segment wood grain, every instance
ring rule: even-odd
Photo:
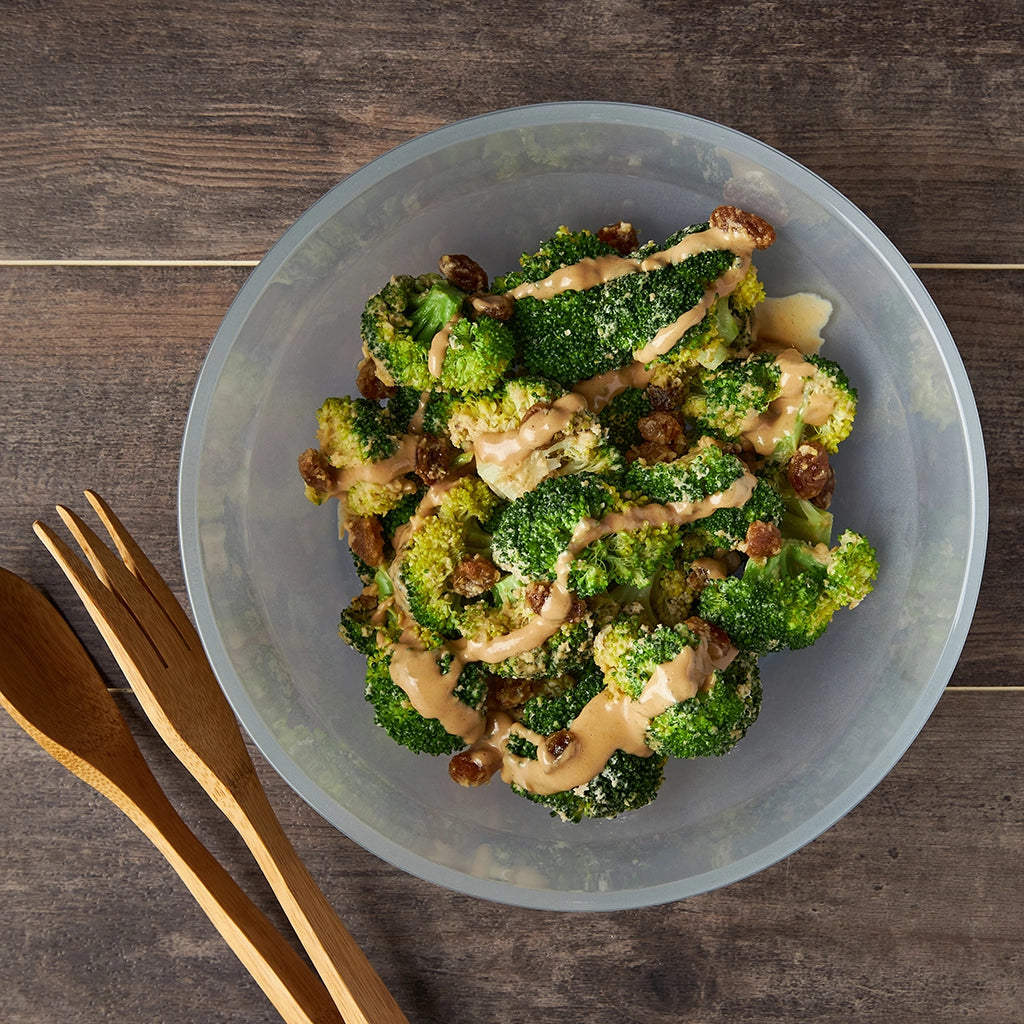
[[[5,440],[0,456],[0,546],[8,568],[48,588],[62,581],[31,533],[32,519],[48,515],[56,502],[78,505],[84,488],[95,487],[116,507],[181,599],[185,591],[177,547],[175,504],[179,449],[192,391],[209,343],[247,272],[236,268],[0,268],[0,384],[9,403],[0,414]],[[1024,379],[1024,353],[1008,333],[1006,325],[1024,322],[1024,273],[933,271],[923,275],[953,333],[974,388],[992,472],[991,525],[986,574],[978,610],[953,682],[959,685],[1002,685],[1022,683],[1007,667],[1022,662],[1024,640],[1015,625],[1024,615],[1024,599],[1015,583],[1020,510],[1024,505],[1024,459],[1016,427],[1024,418],[1024,395],[1005,381]],[[94,635],[85,613],[71,608],[72,624]]]
[[[650,104],[719,121],[779,148],[830,181],[869,214],[912,261],[1020,262],[1024,257],[1024,103],[1019,74],[1023,0],[979,0],[966,18],[959,7],[918,0],[890,6],[866,1],[808,6],[773,2],[681,4],[668,0],[644,3],[642,18],[629,0],[608,0],[569,7],[524,0],[511,15],[503,5],[407,0],[398,12],[383,4],[281,0],[152,4],[129,0],[5,3],[0,48],[0,162],[4,168],[1,257],[259,257],[320,194],[375,156],[420,133],[465,117],[526,103],[584,99]]]
[[[461,118],[523,103],[586,99],[648,103],[722,122],[777,147],[827,179],[866,211],[913,263],[1024,263],[1024,0],[981,0],[967,8],[921,0],[805,4],[602,0],[573,6],[526,0],[514,6],[374,0],[191,0],[5,0],[0,14],[0,259],[258,259],[307,206],[347,174],[412,136]],[[991,538],[978,609],[952,684],[914,744],[876,790],[831,830],[783,862],[723,890],[664,907],[586,917],[483,904],[403,874],[358,847],[305,806],[250,747],[275,809],[310,869],[412,1021],[593,1024],[833,1024],[899,1022],[1006,1024],[1023,1019],[1024,803],[1021,559],[1024,272],[930,271],[921,275],[949,323],[974,387],[985,435],[991,483]],[[244,267],[0,268],[0,562],[51,593],[114,687],[124,681],[59,571],[31,533],[31,520],[94,486],[118,509],[179,597],[184,597],[174,512],[179,448],[190,397],[209,342],[248,271]],[[269,1023],[276,1015],[152,848],[111,806],[52,763],[6,716],[0,716],[0,1019],[9,1024],[173,1021],[177,1024]],[[242,842],[157,739],[129,693],[117,696],[157,776],[192,828],[294,943],[287,922]]]
[[[444,891],[390,868],[323,824],[271,772],[264,777],[271,797],[328,897],[341,911],[413,1021],[475,1020],[485,1024],[555,1018],[574,1024],[675,1023],[748,1024],[813,1020],[826,1024],[926,1021],[942,1024],[1007,1024],[1022,1006],[1020,974],[1024,895],[1018,855],[1024,840],[1024,763],[1017,738],[1024,727],[1024,703],[997,694],[949,692],[903,760],[869,797],[829,832],[782,863],[722,891],[647,910],[588,915],[552,914],[488,904]],[[62,773],[5,719],[0,722],[0,812],[18,831],[4,862],[0,927],[18,956],[0,959],[0,1002],[7,1024],[87,1024],[97,1020],[269,1023],[275,1019],[210,935],[209,926],[134,830],[75,780]],[[144,723],[133,723],[166,788],[211,850],[239,865],[242,884],[260,901],[269,899],[259,879],[248,874],[225,823],[209,817],[167,752],[149,744]],[[42,793],[47,798],[48,817],[31,814]],[[156,900],[167,909],[157,923],[149,911]]]

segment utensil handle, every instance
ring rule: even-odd
[[[150,840],[180,877],[208,918],[252,976],[285,1021],[291,1024],[342,1024],[337,1008],[323,985],[297,953],[181,819],[168,802],[158,815],[134,805],[121,808]]]
[[[253,774],[240,782],[221,806],[253,854],[305,949],[348,1024],[408,1024],[408,1020],[360,947],[348,931],[315,881],[284,831],[257,776]]]

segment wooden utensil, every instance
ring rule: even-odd
[[[304,865],[280,825],[256,773],[236,719],[216,679],[194,627],[163,579],[104,500],[89,490],[86,495],[117,548],[119,559],[74,512],[60,505],[57,510],[92,565],[91,571],[52,530],[37,521],[35,530],[69,578],[131,684],[143,708],[161,736],[233,824],[254,855],[302,943],[348,1024],[408,1024],[407,1019]]]
[[[105,683],[70,627],[43,594],[18,576],[0,568],[0,702],[20,726],[53,757],[122,810],[168,860],[213,923],[286,1021],[295,1024],[340,1024],[341,1018],[324,985],[183,822],[156,781]]]

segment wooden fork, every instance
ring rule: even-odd
[[[288,1024],[343,1024],[341,1015],[321,981],[180,818],[154,776],[96,666],[55,606],[36,588],[14,574],[0,568],[0,703],[21,727],[54,758],[122,810],[166,858],[212,922]]]
[[[91,569],[44,523],[35,523],[36,532],[74,586],[159,734],[235,827],[250,848],[313,963],[348,1024],[408,1024],[407,1019],[360,948],[339,919],[285,835],[255,771],[235,716],[218,684],[195,629],[169,587],[103,499],[93,491],[84,492],[114,543],[118,556],[70,509],[60,506],[56,509],[88,559]]]

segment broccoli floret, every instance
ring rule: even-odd
[[[552,794],[535,794],[513,784],[512,790],[525,798],[548,808],[552,817],[558,817],[567,822],[577,823],[586,818],[611,818],[647,805],[655,799],[664,780],[665,755],[652,754],[646,757],[615,750],[599,773],[584,785]]]
[[[761,687],[755,653],[736,656],[726,668],[713,670],[709,685],[701,687],[695,695],[676,703],[651,719],[645,738],[647,745],[657,753],[678,757],[691,757],[725,753],[739,741],[756,718],[760,707]],[[616,621],[601,631],[595,641],[594,656],[608,686],[633,700],[640,700],[658,667],[674,660],[686,650],[698,647],[701,637],[685,624],[647,626],[640,618],[627,616]]]
[[[701,638],[684,624],[647,626],[637,616],[625,616],[601,630],[594,641],[594,660],[603,671],[606,684],[616,691],[633,700],[640,698],[658,666],[670,662],[688,648],[697,648]]]
[[[403,495],[393,507],[381,516],[382,527],[385,540],[390,544],[394,541],[397,530],[411,519],[426,492],[426,488],[420,488]]]
[[[568,584],[580,597],[591,597],[618,585],[633,587],[646,587],[654,574],[672,567],[682,528],[677,524],[642,522],[638,527],[609,533],[593,541],[577,554],[569,571]]]
[[[624,491],[656,503],[685,502],[698,502],[708,497],[725,491],[745,473],[745,466],[736,456],[726,452],[716,444],[704,440],[697,443],[685,454],[672,461],[647,462],[641,458],[632,462],[625,472],[622,485]]]
[[[309,449],[300,460],[300,470],[305,462],[306,496],[318,506],[324,501],[330,488],[336,486],[340,472],[367,466],[390,458],[397,450],[400,437],[385,409],[369,399],[345,396],[327,398],[317,411],[319,451]],[[383,483],[372,478],[356,479],[345,489],[344,500],[348,515],[365,516],[383,514],[393,508],[413,486],[404,474],[400,473]],[[314,467],[317,472],[310,474],[309,467]]]
[[[716,299],[701,322],[688,330],[682,341],[665,354],[657,358],[651,366],[652,382],[664,386],[673,384],[687,388],[694,372],[702,369],[713,369],[744,351],[751,344],[751,329],[754,308],[765,298],[764,288],[758,277],[756,267],[750,265],[744,277],[734,291]]]
[[[569,549],[575,531],[583,519],[600,519],[617,501],[617,493],[613,487],[595,474],[575,474],[545,479],[532,490],[506,505],[496,516],[493,529],[492,550],[494,560],[497,565],[525,580],[554,580],[557,573],[556,564],[560,556]]]
[[[417,389],[409,387],[398,387],[386,402],[386,413],[395,434],[403,434],[407,432],[413,417],[420,407],[422,395]]]
[[[546,640],[536,647],[517,653],[490,665],[491,672],[499,678],[548,679],[576,671],[589,660],[594,630],[593,622],[588,614],[579,620],[564,623]],[[510,575],[497,584],[489,596],[497,605],[485,600],[464,605],[461,627],[462,635],[472,641],[483,642],[508,634],[530,622],[536,614],[523,599],[523,584]],[[512,595],[501,598],[511,588]]]
[[[813,355],[806,356],[789,366],[787,354],[758,353],[743,359],[729,360],[713,370],[700,373],[694,379],[682,412],[701,430],[728,442],[747,441],[763,456],[777,462],[787,462],[802,441],[818,441],[832,454],[852,429],[858,397],[845,374],[835,362]],[[783,374],[799,374],[802,384],[795,397],[783,396]],[[775,408],[779,400],[786,408]]]
[[[670,326],[701,302],[708,287],[736,264],[736,257],[729,249],[699,251],[678,263],[641,273],[624,275],[603,286],[604,292],[600,321],[610,331],[615,331],[619,343],[628,343],[631,353],[635,355],[647,346],[661,329]],[[699,362],[706,344],[705,332],[701,323],[686,331],[674,347],[691,353],[695,362]]]
[[[763,473],[763,478],[770,482],[782,502],[783,514],[777,523],[784,538],[806,541],[812,544],[824,544],[830,547],[833,528],[833,514],[826,509],[818,507],[810,500],[797,495],[788,477],[785,465],[768,465]]]
[[[501,322],[485,316],[474,319],[468,315],[467,295],[436,274],[429,273],[418,276],[396,275],[366,303],[361,318],[361,336],[366,353],[374,361],[378,377],[386,384],[409,388],[421,393],[430,390],[482,390],[495,386],[508,368],[514,353],[514,341],[509,328]],[[430,353],[433,338],[447,328],[451,330],[438,377],[431,374]]]
[[[497,516],[493,527],[492,556],[500,567],[522,579],[553,581],[557,576],[559,557],[569,550],[577,530],[585,520],[600,521],[606,513],[627,510],[630,506],[610,482],[594,475],[576,474],[551,478],[504,507]],[[603,533],[573,555],[567,578],[569,588],[581,597],[592,597],[615,585],[646,586],[657,571],[672,568],[683,527],[671,522],[653,522],[640,518],[636,525]]]
[[[725,670],[715,670],[711,687],[686,700],[676,704],[652,720],[646,735],[647,745],[657,752],[680,758],[725,754],[737,744],[757,718],[762,701],[762,688],[756,654],[741,654],[736,657]]]
[[[461,393],[485,391],[493,387],[510,365],[515,355],[515,341],[506,323],[484,315],[472,320],[464,315],[451,326],[438,384],[442,389]]]
[[[382,460],[394,454],[398,444],[398,436],[381,406],[369,399],[344,396],[328,398],[322,403],[316,414],[318,426],[317,436],[320,454],[334,469],[344,469]]]
[[[805,356],[806,361],[816,368],[816,372],[804,386],[804,406],[808,406],[821,399],[831,406],[832,411],[823,424],[805,423],[801,440],[815,440],[822,444],[828,452],[835,453],[840,443],[848,437],[852,429],[855,417],[858,396],[847,375],[835,361],[814,354]]]
[[[664,329],[701,302],[709,285],[735,265],[736,256],[728,250],[705,250],[666,266],[630,272],[581,290],[566,290],[542,300],[530,294],[518,297],[510,324],[527,370],[569,385],[625,366]],[[494,287],[509,292],[525,283],[542,281],[557,269],[616,252],[588,233],[563,230],[543,244],[537,254],[521,258],[522,271],[497,280]],[[701,344],[694,333],[701,325],[688,331],[677,345],[696,350]],[[667,241],[666,248],[681,237],[680,233]]]
[[[459,397],[448,404],[446,426],[450,439],[455,446],[475,456],[476,473],[497,493],[508,499],[519,497],[547,477],[581,472],[607,474],[617,473],[623,464],[620,452],[608,439],[597,417],[584,406],[581,398],[567,394],[559,384],[543,378],[520,378],[511,380],[489,392]],[[555,416],[558,422],[549,426]]]
[[[644,388],[628,388],[614,396],[611,400],[600,412],[598,418],[610,441],[621,451],[625,452],[644,441],[637,426],[640,420],[651,415],[653,408]]]
[[[701,593],[697,605],[697,614],[722,628],[739,650],[761,653],[782,649],[797,649],[810,646],[822,635],[838,609],[856,606],[872,589],[879,568],[876,553],[865,537],[847,529],[833,548],[794,540],[785,541],[779,554],[763,561],[749,559],[741,576],[710,582]]]
[[[375,571],[371,569],[365,590],[357,595],[341,613],[339,624],[339,636],[354,649],[367,656],[375,652],[381,644],[396,641],[401,630],[395,614],[385,615],[382,622],[377,622],[379,609],[394,593],[393,583],[384,568]]]
[[[644,757],[618,750],[613,752],[600,772],[585,785],[552,794],[535,794],[513,784],[513,790],[527,799],[547,807],[552,815],[576,823],[586,818],[609,818],[646,805],[654,799],[663,781],[666,756],[656,754]],[[556,695],[534,697],[523,707],[522,724],[531,732],[547,737],[569,727],[590,700],[598,696],[605,687],[600,672],[591,664],[568,689]],[[537,758],[536,747],[526,737],[514,733],[509,739],[509,749],[515,756],[531,759]]]
[[[758,479],[749,498],[742,506],[718,508],[710,515],[687,526],[683,532],[677,554],[677,560],[689,562],[701,557],[710,556],[738,549],[746,539],[748,529],[753,522],[758,521],[780,526],[786,510],[783,500],[768,479]]]
[[[414,708],[405,692],[392,679],[390,671],[392,648],[379,648],[368,655],[365,698],[374,708],[374,722],[385,730],[392,739],[416,753],[443,755],[454,753],[465,746],[464,738],[447,733],[439,720],[425,717]],[[453,694],[463,703],[482,714],[488,691],[488,677],[484,667],[473,662],[462,667]]]
[[[525,415],[537,405],[551,405],[566,393],[565,388],[553,381],[539,377],[521,377],[504,381],[491,390],[467,396],[451,396],[443,407],[438,404],[435,409],[428,408],[432,421],[448,433],[453,444],[467,451],[472,449],[473,443],[480,436],[518,429]]]
[[[522,282],[542,280],[560,268],[583,260],[618,254],[617,250],[589,230],[571,231],[567,226],[561,226],[555,234],[541,243],[536,253],[522,255],[519,261],[521,270],[496,280],[493,287],[495,291],[509,290]]]
[[[451,577],[463,559],[475,556],[488,557],[490,553],[490,538],[481,525],[481,520],[489,520],[499,500],[483,482],[474,477],[463,477],[445,492],[434,514],[425,518],[406,542],[397,559],[398,573],[410,614],[419,625],[441,636],[451,638],[459,635],[465,597],[451,588]]]

